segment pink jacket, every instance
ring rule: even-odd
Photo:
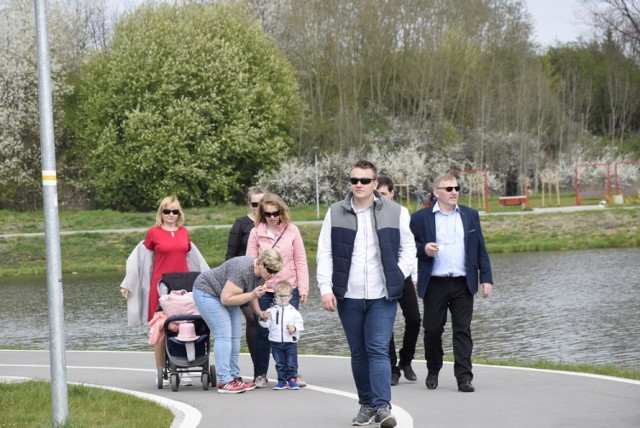
[[[164,337],[164,327],[166,320],[168,317],[163,311],[159,311],[154,314],[152,319],[148,323],[150,329],[150,333],[148,342],[150,345],[154,345],[160,342]],[[178,326],[174,321],[169,324],[169,330],[176,332],[178,331]]]
[[[284,262],[282,270],[265,283],[271,293],[276,283],[282,280],[286,280],[290,282],[294,288],[298,287],[299,295],[309,295],[309,280],[308,267],[305,249],[299,229],[294,224],[290,223],[286,229],[284,225],[279,225],[278,234],[281,238],[277,242],[268,235],[266,224],[262,223],[252,229],[248,241],[246,255],[257,257],[261,253],[265,250],[275,247],[282,257]]]

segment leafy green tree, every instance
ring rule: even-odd
[[[89,61],[78,87],[76,133],[80,158],[84,159],[98,205],[124,210],[154,208],[162,196],[175,193],[186,206],[202,206],[231,200],[251,184],[261,169],[268,170],[286,156],[292,145],[290,134],[298,115],[297,83],[291,66],[265,35],[260,25],[244,8],[226,5],[201,5],[192,3],[183,6],[145,5],[124,18],[116,25],[112,40],[105,51],[97,54]]]

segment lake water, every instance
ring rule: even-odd
[[[611,364],[640,370],[640,249],[607,249],[585,251],[503,254],[492,255],[495,286],[493,294],[489,299],[476,298],[473,325],[474,355],[503,359],[527,361],[542,359],[558,362],[587,363],[599,365]],[[69,275],[64,276],[65,338],[67,350],[151,350],[146,343],[147,328],[134,328],[126,326],[126,305],[117,290],[123,274],[103,274]],[[0,278],[0,286],[3,296],[0,302],[1,348],[49,349],[46,277]],[[336,313],[328,313],[321,308],[319,294],[314,279],[308,306],[301,311],[305,320],[305,329],[299,345],[300,353],[347,355],[348,348]],[[447,324],[444,337],[445,353],[451,355],[450,329]],[[402,318],[399,310],[395,338],[402,338]],[[416,357],[423,360],[424,352],[421,334]]]

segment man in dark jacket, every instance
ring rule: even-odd
[[[438,199],[434,206],[423,209],[413,214],[410,225],[416,241],[418,264],[418,296],[423,299],[423,312],[424,342],[428,372],[426,383],[427,389],[437,389],[439,372],[443,365],[442,335],[447,316],[448,309],[451,313],[454,361],[454,374],[457,380],[458,390],[462,392],[474,392],[471,358],[473,345],[470,326],[472,318],[475,293],[480,289],[484,299],[490,295],[493,281],[490,262],[481,228],[478,211],[458,204],[460,187],[455,176],[446,173],[436,179],[434,193]]]

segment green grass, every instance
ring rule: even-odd
[[[514,360],[503,360],[481,357],[473,357],[473,364],[481,364],[499,366],[521,367],[547,370],[562,371],[585,373],[615,377],[636,380],[640,380],[640,370],[631,369],[609,365],[597,366],[586,364],[577,364],[571,363],[555,362],[544,360],[531,361],[527,362]],[[453,361],[453,357],[445,357],[445,360]]]
[[[532,251],[551,251],[635,247],[640,246],[640,209],[612,208],[578,212],[565,212],[523,215],[506,215],[494,214],[481,217],[489,253],[502,253]],[[60,213],[69,227],[62,230],[84,230],[116,228],[128,229],[141,227],[141,232],[121,233],[81,233],[61,236],[62,267],[63,273],[78,272],[123,271],[126,259],[137,243],[144,238],[145,231],[153,222],[153,215],[148,213],[132,214],[122,214],[110,211]],[[27,275],[43,275],[46,265],[45,240],[43,236],[0,238],[0,276]],[[191,230],[189,234],[211,266],[219,265],[224,259],[228,228],[201,228]],[[198,225],[228,225],[245,212],[243,207],[224,206],[213,209],[199,209],[187,212],[187,227]],[[33,229],[34,213],[13,213],[11,222],[0,223],[0,233],[16,233]],[[320,226],[315,224],[300,225],[309,263],[314,263]],[[315,207],[296,207],[291,217],[298,221],[316,219]],[[117,224],[113,223],[116,218],[121,221]]]
[[[93,387],[70,384],[67,388],[68,392],[68,417],[66,423],[58,426],[64,428],[107,427],[111,428],[120,427],[142,427],[147,426],[160,427],[170,427],[174,417],[170,410],[152,402],[130,395]],[[52,427],[51,383],[41,381],[26,381],[17,383],[0,383],[0,395],[3,399],[2,408],[0,415],[0,427]]]

